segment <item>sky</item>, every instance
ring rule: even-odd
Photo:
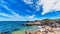
[[[60,0],[0,0],[0,21],[31,21],[44,19],[49,18],[49,19],[53,19],[60,18]]]

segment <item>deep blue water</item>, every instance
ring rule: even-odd
[[[0,21],[0,32],[4,32],[13,31],[16,29],[22,28],[24,26],[22,24],[28,23],[25,21]]]

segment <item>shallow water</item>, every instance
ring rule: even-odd
[[[34,26],[23,26],[22,24],[28,23],[24,21],[1,21],[0,24],[0,32],[4,33],[5,34],[19,34],[17,33],[22,34],[26,33],[24,32],[28,30],[32,31],[36,29],[38,27]]]
[[[20,29],[22,30],[13,31],[12,34],[25,34],[25,30],[26,32],[27,30],[31,32],[32,32],[37,29],[37,26],[26,26],[22,28]]]
[[[12,31],[16,29],[22,28],[23,26],[21,24],[27,23],[23,21],[1,21],[0,24],[0,32],[3,32]]]

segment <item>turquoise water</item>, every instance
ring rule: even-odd
[[[37,30],[36,29],[39,27],[35,26],[25,26],[23,27],[19,30],[11,32],[13,33],[11,34],[25,34],[26,30],[27,31],[33,32]]]
[[[0,32],[5,32],[12,31],[20,29],[24,27],[23,25],[20,25],[26,23],[25,21],[1,21],[0,24]]]
[[[32,31],[38,27],[32,26],[23,26],[22,24],[28,23],[25,21],[1,21],[0,24],[0,32],[4,33],[5,34],[11,34],[11,32],[18,31],[19,29],[20,33],[22,31],[32,30]]]

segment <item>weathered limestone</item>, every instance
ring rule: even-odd
[[[41,21],[43,22],[37,21],[32,22],[34,23],[28,23],[28,25],[37,25],[37,27],[38,27],[36,31],[30,32],[31,31],[26,31],[26,34],[60,34],[60,24],[59,24],[54,21],[50,21],[46,23],[47,22]]]
[[[30,31],[26,31],[25,34],[31,34],[31,32]]]

